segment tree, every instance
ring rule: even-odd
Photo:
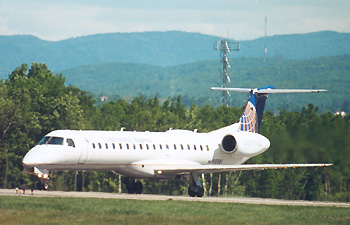
[[[4,187],[14,187],[20,184],[29,184],[34,181],[34,178],[23,173],[22,162],[23,157],[28,150],[46,134],[52,130],[61,129],[82,129],[84,126],[84,110],[89,103],[91,108],[92,98],[72,87],[68,88],[64,85],[65,79],[60,75],[55,75],[49,70],[45,64],[41,64],[33,63],[30,69],[25,63],[14,70],[5,82],[0,81],[0,134],[1,141],[0,145],[1,175],[0,184]],[[82,99],[85,99],[85,106],[80,105]]]

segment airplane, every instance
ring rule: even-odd
[[[276,89],[272,86],[258,88],[225,88],[215,87],[211,90],[249,93],[249,98],[239,122],[207,133],[197,133],[197,131],[170,129],[165,132],[138,132],[134,131],[56,130],[45,135],[41,141],[27,153],[23,159],[23,166],[26,173],[34,174],[39,177],[38,188],[46,190],[48,186],[49,171],[114,171],[129,178],[126,184],[127,189],[129,193],[141,194],[143,190],[143,183],[134,179],[156,179],[160,180],[178,178],[184,176],[190,176],[190,184],[188,188],[188,194],[192,197],[203,197],[204,189],[200,179],[201,174],[229,171],[250,170],[257,170],[304,167],[324,167],[333,165],[324,163],[310,164],[242,164],[250,158],[266,151],[270,145],[270,141],[259,133],[265,104],[268,94],[281,93],[302,93],[323,92],[327,90],[291,89]]]

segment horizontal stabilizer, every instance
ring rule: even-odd
[[[265,89],[260,89],[242,88],[228,88],[216,87],[212,87],[211,90],[221,91],[225,91],[243,93],[251,93],[251,92],[264,94],[283,93],[312,93],[325,92],[328,90],[318,89],[273,89],[269,88]]]
[[[199,173],[207,173],[222,172],[229,171],[250,170],[254,170],[277,169],[282,169],[302,167],[325,167],[333,165],[331,164],[320,163],[318,164],[254,164],[232,165],[196,165],[180,166],[172,165],[159,167],[154,169],[154,172],[158,174],[168,175],[172,174],[176,174]]]

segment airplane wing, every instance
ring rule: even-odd
[[[198,165],[180,166],[172,165],[166,166],[162,166],[154,168],[154,173],[161,175],[181,174],[196,173],[206,173],[225,172],[229,171],[250,170],[254,170],[277,169],[282,169],[302,167],[324,167],[333,165],[331,164],[327,164],[321,163],[319,164],[254,164],[232,165]]]
[[[259,89],[253,90],[257,93],[267,94],[282,93],[312,93],[325,92],[328,90],[318,89],[282,89],[262,88],[264,89]],[[248,88],[228,88],[216,87],[212,87],[211,90],[221,91],[225,91],[243,93],[249,93],[254,89]]]

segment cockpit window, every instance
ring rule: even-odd
[[[74,148],[75,148],[75,145],[73,140],[69,138],[68,137],[66,141],[68,145],[69,146],[70,146]]]
[[[46,136],[40,140],[38,144],[39,145],[46,144],[50,137],[48,136]]]
[[[59,145],[63,145],[63,138],[61,137],[52,137],[52,138],[48,140],[47,144]]]
[[[60,137],[54,137],[46,136],[37,144],[40,145],[46,144],[59,145],[63,145],[63,142],[64,138]]]

